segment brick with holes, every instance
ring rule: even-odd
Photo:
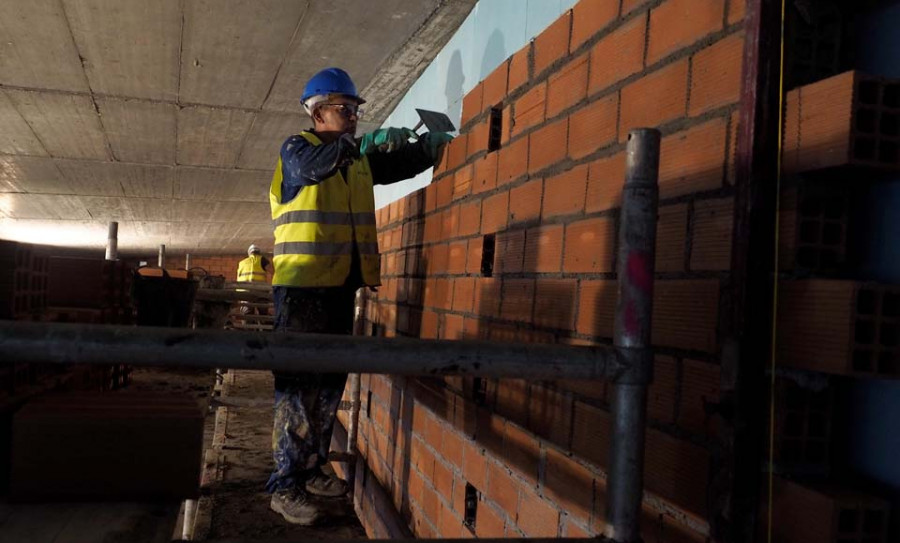
[[[839,280],[811,279],[780,282],[779,296],[778,363],[794,367],[835,374],[890,378],[900,377],[900,349],[897,344],[900,337],[900,287]]]
[[[846,185],[832,186],[814,183],[810,183],[784,190],[781,197],[779,223],[779,263],[782,270],[800,270],[829,273],[839,272],[846,262],[848,226],[851,200]]]
[[[854,70],[789,91],[785,99],[784,170],[788,173],[810,171],[846,165],[864,165],[884,169],[896,170],[900,165],[900,115],[896,112],[900,104],[900,80],[885,80],[868,77]]]
[[[776,541],[789,541],[793,543],[818,543],[822,542],[849,543],[887,543],[889,506],[887,502],[875,496],[838,485],[803,485],[776,476],[774,483],[772,508],[774,537]]]

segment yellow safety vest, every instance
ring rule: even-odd
[[[346,180],[340,171],[316,185],[304,186],[292,200],[282,204],[281,192],[282,176],[282,162],[279,158],[270,189],[270,202],[275,230],[273,285],[296,287],[342,286],[349,275],[355,242],[359,254],[362,279],[366,286],[380,286],[380,259],[378,251],[372,173],[366,156],[349,164]],[[311,132],[301,132],[300,135],[313,145],[322,145],[321,140]]]
[[[259,255],[251,255],[240,261],[238,266],[237,279],[238,282],[266,282],[266,275],[262,265],[262,257]]]

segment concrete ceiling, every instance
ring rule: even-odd
[[[65,246],[99,248],[105,244],[108,221],[119,221],[119,248],[122,253],[146,253],[165,243],[168,250],[204,253],[243,252],[251,242],[271,249],[272,235],[267,193],[281,141],[310,124],[297,101],[306,79],[324,66],[339,65],[351,74],[370,104],[361,131],[379,125],[467,16],[475,0],[0,0],[0,177],[0,238]]]

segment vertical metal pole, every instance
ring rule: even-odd
[[[608,484],[607,526],[604,535],[618,543],[640,543],[640,521],[642,500],[647,388],[652,378],[651,324],[658,198],[658,176],[660,133],[654,129],[636,129],[629,133],[626,154],[626,178],[623,190],[617,263],[618,297],[615,319],[614,340],[618,370],[611,374],[612,388],[611,407],[613,421]]]
[[[190,253],[186,253],[185,258],[185,270],[190,270],[191,268],[191,262],[192,258]]]
[[[350,420],[348,426],[346,452],[351,455],[346,465],[347,471],[347,481],[351,488],[355,481],[357,461],[356,452],[357,451],[356,444],[358,433],[358,427],[360,411],[360,392],[361,374],[357,373],[351,373],[348,379],[350,385],[351,395],[351,405]]]
[[[164,244],[160,244],[159,248],[158,259],[158,266],[161,270],[165,267],[166,249]]]
[[[186,541],[193,540],[194,530],[194,526],[196,518],[197,506],[197,500],[193,499],[188,499],[184,501],[184,509],[182,531],[182,539]]]
[[[351,396],[351,405],[350,418],[347,433],[347,443],[346,452],[355,455],[361,404],[360,398],[361,392],[361,376],[358,372],[349,375],[349,380]],[[363,335],[366,312],[366,293],[365,288],[360,288],[356,293],[353,335]],[[348,482],[352,485],[355,480],[356,459],[352,458],[347,465]]]
[[[105,260],[109,261],[113,261],[117,259],[117,239],[118,223],[115,221],[111,221],[108,226],[108,241],[106,249]]]
[[[776,181],[779,152],[778,143],[781,62],[782,0],[747,0],[739,116],[734,155],[734,210],[730,274],[722,294],[724,315],[720,319],[720,335],[722,346],[719,406],[724,407],[723,424],[712,447],[712,470],[708,495],[711,539],[725,543],[755,543],[759,540],[760,515],[764,513],[767,500],[761,500],[766,470],[747,468],[762,462],[769,414],[768,389],[770,379],[762,362],[771,357],[773,302],[776,277],[773,246],[775,242],[778,190]]]
[[[348,431],[348,435],[347,452],[351,453],[355,453],[355,444],[358,432],[358,422],[360,410],[360,395],[361,389],[360,380],[360,373],[353,373],[349,375],[349,382],[351,389],[351,413]]]

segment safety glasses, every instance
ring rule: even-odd
[[[334,109],[345,118],[349,118],[353,116],[360,118],[363,116],[364,110],[355,104],[338,104],[326,103],[324,104],[320,104],[319,107],[330,107]]]

